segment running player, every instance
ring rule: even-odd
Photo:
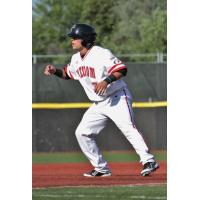
[[[94,168],[91,172],[84,173],[84,176],[91,177],[99,176],[103,177],[111,175],[111,171],[99,150],[94,137],[99,134],[102,129],[106,126],[106,122],[110,119],[114,122],[131,144],[139,156],[143,167],[141,174],[142,176],[146,176],[160,167],[155,160],[153,155],[149,153],[148,148],[144,141],[143,137],[137,129],[134,120],[132,106],[132,97],[125,82],[121,78],[127,74],[127,69],[123,62],[113,55],[110,50],[95,45],[96,34],[95,30],[92,26],[85,24],[75,24],[67,35],[71,38],[72,48],[77,51],[72,57],[70,63],[61,69],[59,69],[52,65],[46,65],[44,72],[47,75],[55,75],[64,79],[74,79],[79,81],[83,87],[88,97],[93,103],[91,107],[86,111],[81,121],[76,130],[76,136],[79,144],[82,151],[92,164]]]

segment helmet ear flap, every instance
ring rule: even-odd
[[[82,45],[89,49],[90,48],[94,45],[94,41],[95,41],[96,34],[94,35],[91,36],[91,35],[84,38],[81,43]]]
[[[87,45],[90,44],[84,39],[83,38],[81,42],[82,46],[83,46],[87,48],[91,48]]]
[[[88,42],[84,40],[82,40],[81,44],[88,49],[91,48],[94,44],[95,43],[90,41],[90,43],[88,40]]]
[[[83,40],[82,39],[81,44],[86,47],[87,44],[85,40]]]

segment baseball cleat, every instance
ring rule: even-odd
[[[111,176],[111,172],[110,171],[104,172],[99,172],[95,170],[93,170],[90,172],[82,174],[87,177],[104,177]]]
[[[149,173],[151,173],[159,168],[159,166],[157,162],[148,162],[144,164],[143,169],[141,172],[142,177],[143,176],[147,176],[151,174]]]

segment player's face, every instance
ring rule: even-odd
[[[71,41],[72,47],[74,50],[78,50],[79,51],[83,49],[83,47],[81,43],[82,40],[80,39],[72,38]]]

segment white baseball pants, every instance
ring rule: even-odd
[[[135,150],[140,158],[140,162],[143,164],[150,161],[150,162],[155,160],[152,154],[148,153],[148,148],[144,141],[143,137],[137,129],[134,122],[133,118],[132,101],[132,97],[130,93],[126,87],[111,96],[104,101],[98,103],[94,103],[85,113],[79,125],[76,130],[76,136],[81,149],[86,156],[97,171],[104,172],[109,170],[107,163],[103,158],[95,141],[95,138],[106,125],[107,120],[110,118],[117,126],[125,136],[132,145]]]

